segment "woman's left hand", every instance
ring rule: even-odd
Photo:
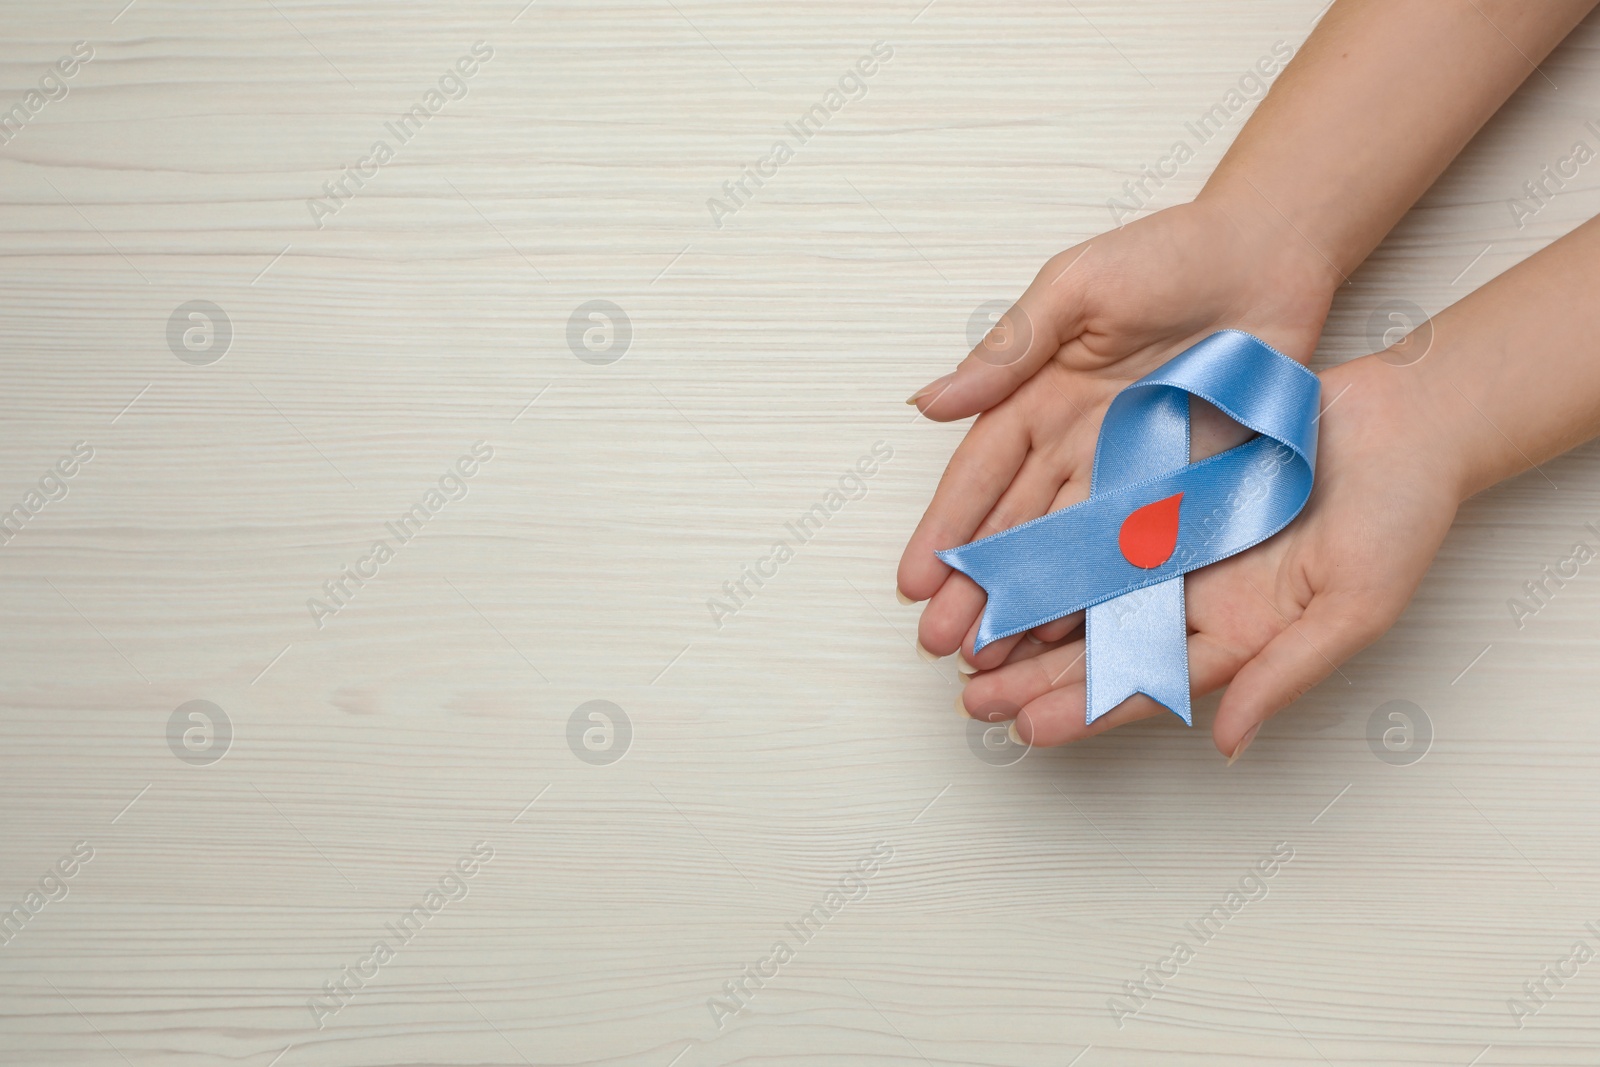
[[[1302,514],[1283,532],[1251,549],[1185,576],[1192,690],[1198,696],[1227,686],[1213,726],[1213,741],[1223,755],[1237,756],[1263,724],[1393,625],[1421,581],[1453,520],[1465,480],[1441,442],[1437,419],[1405,371],[1370,355],[1325,372],[1315,488]],[[1082,633],[1065,640],[1017,645],[1003,666],[974,675],[961,698],[969,714],[991,722],[1014,718],[1018,741],[1051,747],[1078,740],[1136,719],[1168,712],[1146,696],[1136,696],[1087,726]]]

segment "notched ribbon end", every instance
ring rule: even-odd
[[[1161,705],[1181,719],[1186,726],[1193,727],[1190,695],[1186,687],[1170,692],[1152,692],[1142,687],[1129,687],[1114,699],[1091,700],[1086,709],[1086,725],[1091,725],[1098,719],[1134,696],[1143,695]],[[1159,690],[1162,686],[1152,686]]]
[[[950,567],[964,574],[984,589],[987,597],[974,642],[974,654],[988,645],[1025,627],[1007,626],[1007,622],[999,621],[996,613],[997,587],[1003,588],[1006,575],[1005,567],[998,565],[985,566],[985,560],[976,554],[964,552],[971,545],[936,551],[935,555]]]

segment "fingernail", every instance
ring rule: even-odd
[[[1228,765],[1230,766],[1245,752],[1246,748],[1250,745],[1260,728],[1259,723],[1246,732],[1236,747],[1232,755],[1228,760]]]
[[[958,662],[958,671],[963,674],[968,675],[972,675],[979,672],[979,668],[975,666],[967,660],[963,653],[958,652],[957,656]]]
[[[961,685],[964,687],[972,681],[973,676],[963,674],[958,672],[958,679]]]
[[[1017,720],[1013,720],[1008,724],[1007,731],[1007,736],[1013,743],[1020,744],[1027,744],[1021,738],[1018,731]]]
[[[907,596],[896,586],[895,592],[897,599],[901,605],[908,606],[917,602]]]
[[[934,380],[917,391],[905,402],[909,405],[916,405],[919,400],[941,391],[955,377],[953,372]]]
[[[965,707],[963,697],[959,694],[954,701],[954,708],[964,717],[970,719],[974,717],[971,714]]]
[[[919,656],[929,662],[936,662],[940,657],[927,649],[921,644],[919,640],[916,644],[916,649]]]

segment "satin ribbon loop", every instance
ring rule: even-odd
[[[1086,722],[1091,723],[1136,693],[1144,693],[1192,724],[1183,575],[1248,549],[1278,532],[1300,512],[1310,494],[1314,475],[1320,383],[1315,374],[1250,334],[1230,329],[1209,336],[1120,392],[1106,411],[1098,441],[1088,500],[966,545],[938,552],[939,559],[973,578],[988,594],[974,649],[1081,610],[1085,610]],[[1190,462],[1189,397],[1200,397],[1259,436],[1198,463]]]

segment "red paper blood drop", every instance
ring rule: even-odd
[[[1124,557],[1134,566],[1145,569],[1154,569],[1167,562],[1175,549],[1179,528],[1179,506],[1184,493],[1180,492],[1135,510],[1124,520],[1119,533],[1119,546]]]

